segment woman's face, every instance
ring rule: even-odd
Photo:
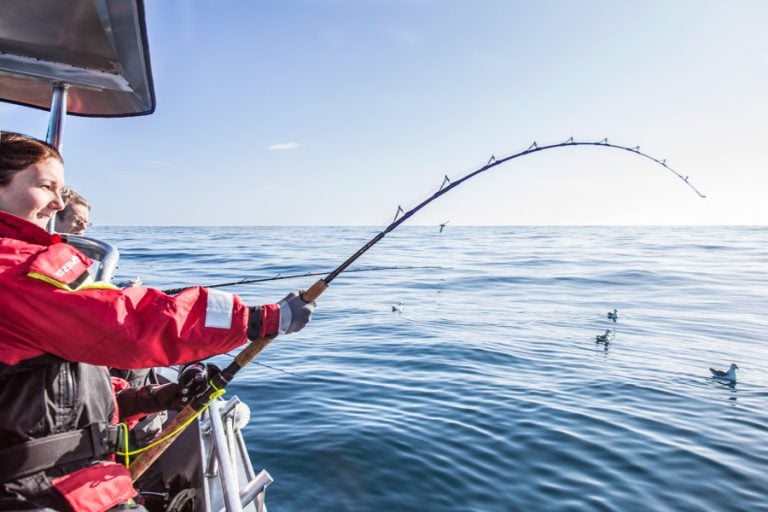
[[[64,183],[64,173],[62,163],[54,158],[50,158],[41,162],[31,165],[15,174],[9,184],[0,187],[0,209],[29,221],[44,229],[53,215],[64,208],[60,193]]]

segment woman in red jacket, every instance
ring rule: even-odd
[[[87,270],[92,260],[45,229],[52,216],[64,207],[60,194],[65,181],[61,155],[48,144],[20,134],[4,132],[0,135],[0,510],[21,510],[48,507],[56,510],[105,511],[136,495],[126,468],[109,461],[114,449],[114,425],[118,412],[106,367],[141,368],[186,363],[229,351],[252,339],[296,332],[309,322],[314,307],[294,292],[276,304],[248,307],[235,295],[200,287],[190,288],[173,297],[143,286],[119,290],[110,284],[93,282]]]

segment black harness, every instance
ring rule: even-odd
[[[118,427],[104,423],[94,423],[83,429],[75,431],[49,435],[43,438],[34,439],[0,450],[0,461],[4,461],[0,469],[0,483],[11,481],[44,470],[80,461],[92,461],[103,460],[105,455],[115,453],[119,434]]]

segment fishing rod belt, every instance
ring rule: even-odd
[[[6,482],[45,470],[81,461],[105,460],[108,454],[116,453],[119,431],[117,426],[104,423],[93,423],[88,427],[75,431],[49,435],[45,437],[31,440],[0,450],[0,482]]]

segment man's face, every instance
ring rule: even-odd
[[[89,212],[88,208],[81,204],[70,203],[63,211],[57,215],[57,221],[55,230],[60,233],[66,233],[78,235],[83,235],[90,224]]]

